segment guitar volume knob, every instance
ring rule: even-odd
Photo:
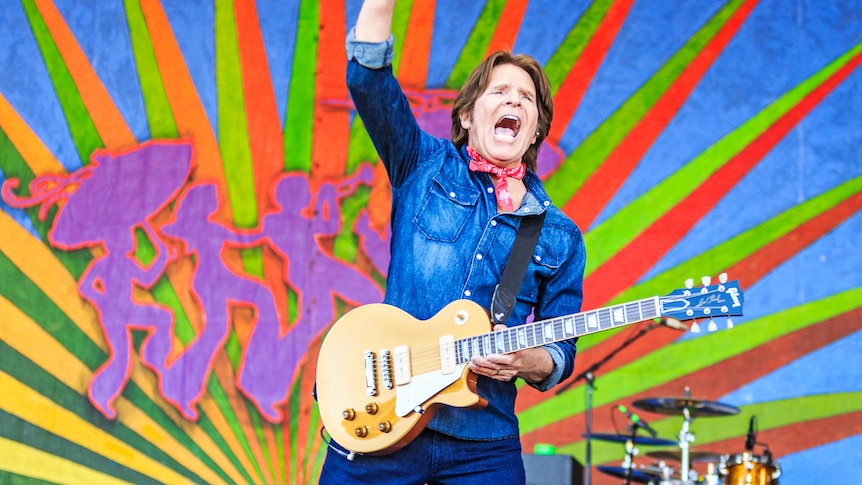
[[[378,428],[381,432],[386,433],[390,432],[392,430],[392,426],[390,422],[389,421],[385,421],[378,424]]]
[[[356,414],[354,410],[351,408],[346,408],[342,413],[343,418],[346,420],[351,421],[355,418]]]
[[[364,426],[359,427],[355,428],[354,433],[357,437],[362,438],[366,437],[368,434],[368,428]]]
[[[377,404],[372,402],[372,403],[367,404],[365,407],[366,412],[369,414],[373,415],[377,413],[378,411],[378,406]]]

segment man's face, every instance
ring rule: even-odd
[[[538,110],[534,83],[526,71],[512,64],[502,64],[494,67],[487,87],[476,100],[472,114],[461,114],[461,126],[469,132],[468,144],[489,161],[501,167],[512,167],[520,163],[523,155],[535,141],[538,121]]]

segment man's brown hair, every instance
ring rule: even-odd
[[[553,115],[553,102],[550,83],[542,67],[533,57],[523,54],[513,55],[509,52],[501,50],[490,55],[472,71],[455,100],[451,113],[452,125],[451,140],[459,148],[468,142],[469,132],[461,126],[461,113],[470,113],[471,118],[475,102],[488,86],[494,67],[504,64],[512,64],[526,71],[531,78],[536,88],[536,102],[538,109],[538,118],[536,142],[531,145],[523,156],[522,160],[530,170],[536,171],[538,149],[542,142],[548,135]]]

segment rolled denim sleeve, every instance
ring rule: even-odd
[[[563,378],[563,373],[567,366],[566,363],[566,359],[560,346],[556,344],[551,344],[540,347],[548,351],[554,363],[554,369],[550,375],[544,380],[538,383],[527,383],[531,386],[542,392],[546,391],[557,385]]]
[[[347,36],[345,45],[348,61],[355,60],[360,64],[371,69],[379,69],[391,65],[394,53],[394,38],[391,34],[387,41],[377,43],[357,41],[355,34],[355,28],[351,28]]]

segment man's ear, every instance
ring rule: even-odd
[[[461,113],[460,116],[461,127],[466,130],[470,130],[469,129],[471,125],[471,114],[465,113]]]

